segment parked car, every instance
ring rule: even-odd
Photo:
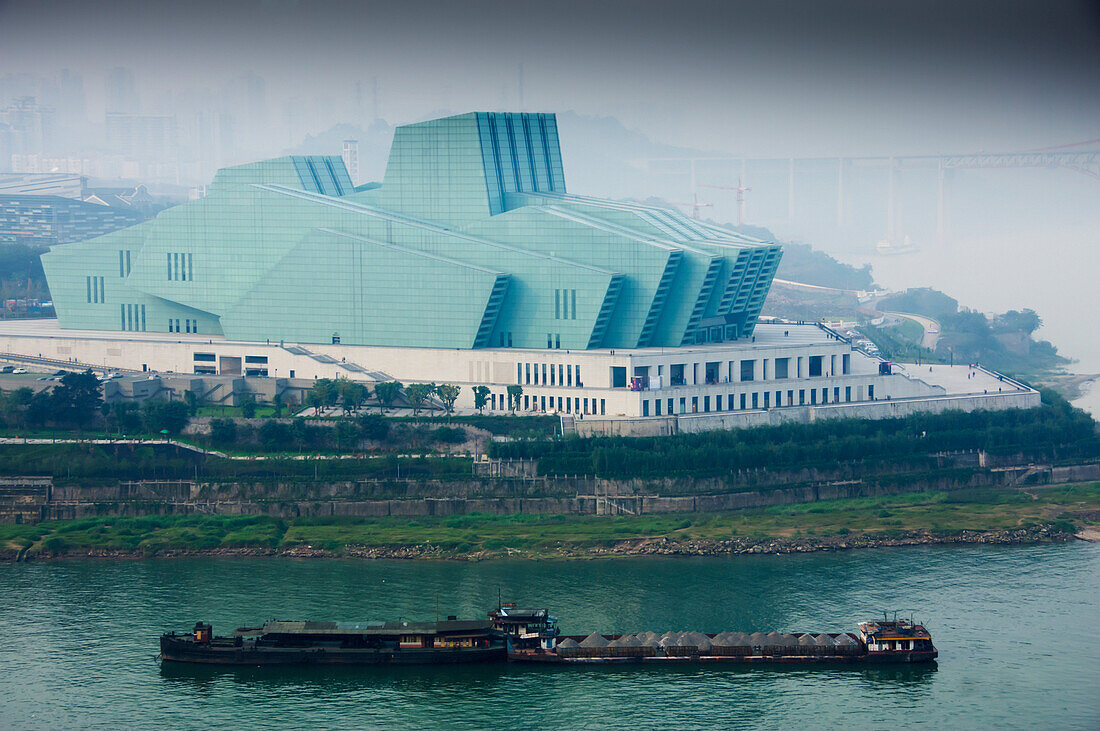
[[[26,369],[20,368],[16,368],[11,371],[14,374],[24,374],[28,372]]]
[[[8,365],[6,366],[0,367],[0,373],[12,373],[14,369],[14,366]]]

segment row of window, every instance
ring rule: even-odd
[[[561,349],[561,338],[560,333],[555,334],[549,333],[547,335],[547,349]]]
[[[652,366],[635,367],[630,386],[635,390],[673,386],[748,382],[760,380],[784,380],[793,377],[797,378],[848,375],[851,370],[851,355],[846,353],[839,358],[835,355],[822,355],[792,358],[788,357],[756,360],[751,359],[668,365],[666,381],[666,366],[656,365],[656,375],[651,372]],[[626,367],[622,366],[612,367],[612,387],[627,387]]]
[[[606,399],[573,397],[565,396],[523,395],[522,411],[557,411],[561,413],[577,414],[606,415]],[[493,393],[490,396],[490,410],[509,411],[510,407],[506,393],[497,394]]]
[[[517,376],[516,383],[526,385],[550,385],[583,387],[580,365],[561,364],[517,363]]]
[[[120,329],[126,331],[146,331],[146,308],[144,304],[140,305],[134,304],[120,304]]]
[[[120,278],[125,278],[131,273],[131,252],[128,250],[119,250],[119,273]]]
[[[782,390],[711,396],[642,400],[642,416],[656,416],[689,413],[703,413],[754,409],[801,405],[811,405],[837,403],[852,401],[852,386],[845,386],[842,391],[841,387],[814,389],[798,389],[797,394],[797,405],[795,401],[795,390]],[[874,386],[869,384],[867,394],[868,400],[875,400]]]
[[[576,319],[576,289],[555,289],[555,319]]]
[[[167,277],[169,281],[189,281],[193,280],[193,255],[190,253],[171,252],[166,254],[167,260]]]
[[[182,332],[191,333],[198,333],[198,319],[184,319],[184,330],[181,330],[181,320],[177,318],[169,318],[169,332],[173,332],[178,333]]]
[[[105,302],[104,282],[104,277],[100,276],[86,276],[87,303],[101,303]]]

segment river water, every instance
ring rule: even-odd
[[[1024,547],[923,547],[782,556],[475,563],[262,559],[82,561],[0,565],[0,725],[9,728],[557,728],[594,727],[627,728],[987,727],[1097,728],[1100,723],[1100,633],[1096,632],[1100,591],[1100,544],[1075,543]],[[154,663],[157,636],[163,629],[187,629],[198,619],[212,621],[216,633],[271,618],[365,619],[432,618],[439,612],[478,617],[495,601],[499,587],[507,598],[550,606],[567,633],[687,629],[845,631],[882,609],[915,609],[931,630],[942,655],[938,666],[849,669],[621,668],[550,668],[501,665],[440,668],[180,669]]]

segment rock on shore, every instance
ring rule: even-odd
[[[888,536],[871,534],[850,534],[841,536],[752,539],[747,538],[675,540],[667,537],[628,539],[606,546],[575,546],[564,544],[549,550],[533,551],[506,548],[492,551],[457,552],[429,543],[399,546],[373,546],[349,545],[338,551],[307,545],[297,545],[284,548],[246,547],[162,550],[155,553],[101,549],[67,550],[61,553],[35,552],[10,548],[0,549],[0,560],[13,561],[65,558],[138,559],[144,558],[227,557],[331,558],[447,560],[486,560],[506,558],[538,559],[543,558],[587,558],[625,556],[718,556],[764,554],[786,554],[902,546],[968,544],[1012,545],[1100,539],[1100,533],[1092,529],[1076,536],[1049,524],[1011,530],[968,531],[947,535],[924,530],[910,531]]]

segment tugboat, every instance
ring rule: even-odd
[[[211,624],[197,622],[192,632],[184,634],[166,633],[160,637],[160,659],[173,662],[233,665],[282,665],[286,664],[363,665],[385,664],[402,665],[506,661],[506,644],[487,620],[459,620],[453,615],[444,621],[426,622],[379,622],[357,623],[272,620],[257,628],[239,628],[229,637],[214,637]]]
[[[557,620],[544,609],[519,609],[513,603],[489,612],[493,628],[506,639],[508,661],[576,664],[621,663],[678,664],[682,663],[817,664],[921,663],[934,661],[939,655],[926,628],[910,620],[874,621],[859,623],[859,635],[848,633],[760,633],[724,632],[717,634],[678,632],[601,635],[595,632],[588,635],[562,636],[557,626]]]

